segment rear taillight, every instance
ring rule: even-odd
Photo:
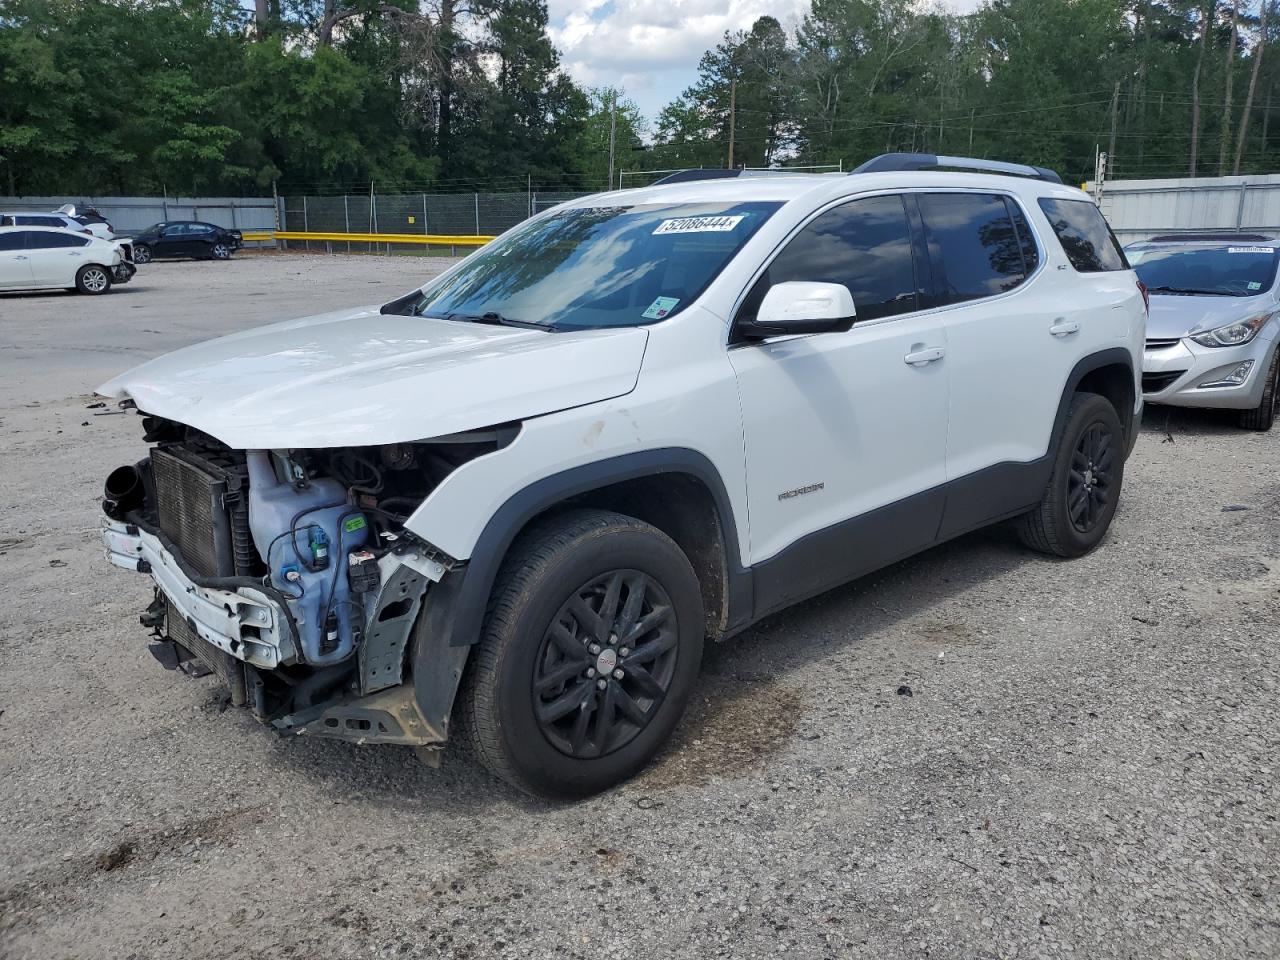
[[[1149,315],[1150,301],[1150,295],[1147,286],[1139,279],[1136,283],[1144,301],[1144,309]]]
[[[79,231],[81,232],[88,235],[93,236],[92,231],[86,228],[83,228]]]

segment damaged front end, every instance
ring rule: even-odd
[[[152,576],[156,595],[140,621],[153,632],[152,652],[164,666],[197,675],[216,674],[230,690],[230,699],[282,733],[323,735],[347,740],[439,747],[447,740],[448,716],[467,648],[434,649],[425,669],[410,650],[431,641],[422,634],[423,606],[456,563],[404,529],[404,521],[446,475],[463,463],[507,444],[515,428],[481,431],[419,443],[342,449],[238,451],[197,430],[169,420],[145,416],[146,439],[154,444],[147,459],[112,472],[104,487],[103,539],[111,564]],[[420,684],[414,670],[434,674]]]

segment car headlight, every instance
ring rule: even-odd
[[[1251,341],[1270,318],[1272,314],[1260,314],[1245,320],[1235,322],[1213,329],[1190,335],[1191,339],[1200,344],[1209,347],[1220,347],[1240,345]]]

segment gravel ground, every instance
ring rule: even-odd
[[[108,468],[142,453],[136,418],[86,409],[95,383],[140,359],[217,332],[401,293],[439,261],[246,255],[228,264],[151,264],[130,286],[97,301],[63,295],[0,297],[0,432],[7,500],[0,508],[0,797],[0,956],[41,958],[612,957],[1273,958],[1280,954],[1280,899],[1276,624],[1280,621],[1280,434],[1243,434],[1221,416],[1151,410],[1129,467],[1122,507],[1107,543],[1085,560],[1061,564],[1026,554],[1003,528],[969,536],[795,608],[708,652],[695,705],[670,749],[637,781],[577,805],[546,805],[515,793],[449,754],[436,772],[403,749],[275,738],[241,711],[219,712],[217,686],[162,671],[147,653],[136,615],[150,595],[144,579],[105,567],[96,539],[99,486]]]

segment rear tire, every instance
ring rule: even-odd
[[[1259,405],[1255,408],[1242,412],[1239,417],[1239,423],[1242,428],[1262,432],[1269,431],[1272,427],[1277,415],[1280,411],[1280,349],[1277,349],[1266,374],[1267,382]]]
[[[1106,398],[1093,393],[1078,393],[1072,398],[1046,490],[1040,504],[1020,520],[1019,533],[1024,544],[1036,551],[1064,558],[1079,557],[1094,549],[1104,537],[1117,508],[1122,486],[1125,457],[1125,442],[1123,428],[1116,410]]]
[[[482,639],[472,654],[455,713],[455,736],[492,773],[520,789],[544,798],[574,798],[593,794],[628,779],[644,767],[668,739],[684,711],[698,673],[705,629],[699,583],[687,557],[667,535],[636,519],[601,510],[578,510],[554,517],[522,535],[506,559],[493,589]]]
[[[80,293],[88,295],[100,295],[108,292],[112,284],[111,274],[109,269],[98,264],[86,264],[77,271],[76,278],[76,288]]]

